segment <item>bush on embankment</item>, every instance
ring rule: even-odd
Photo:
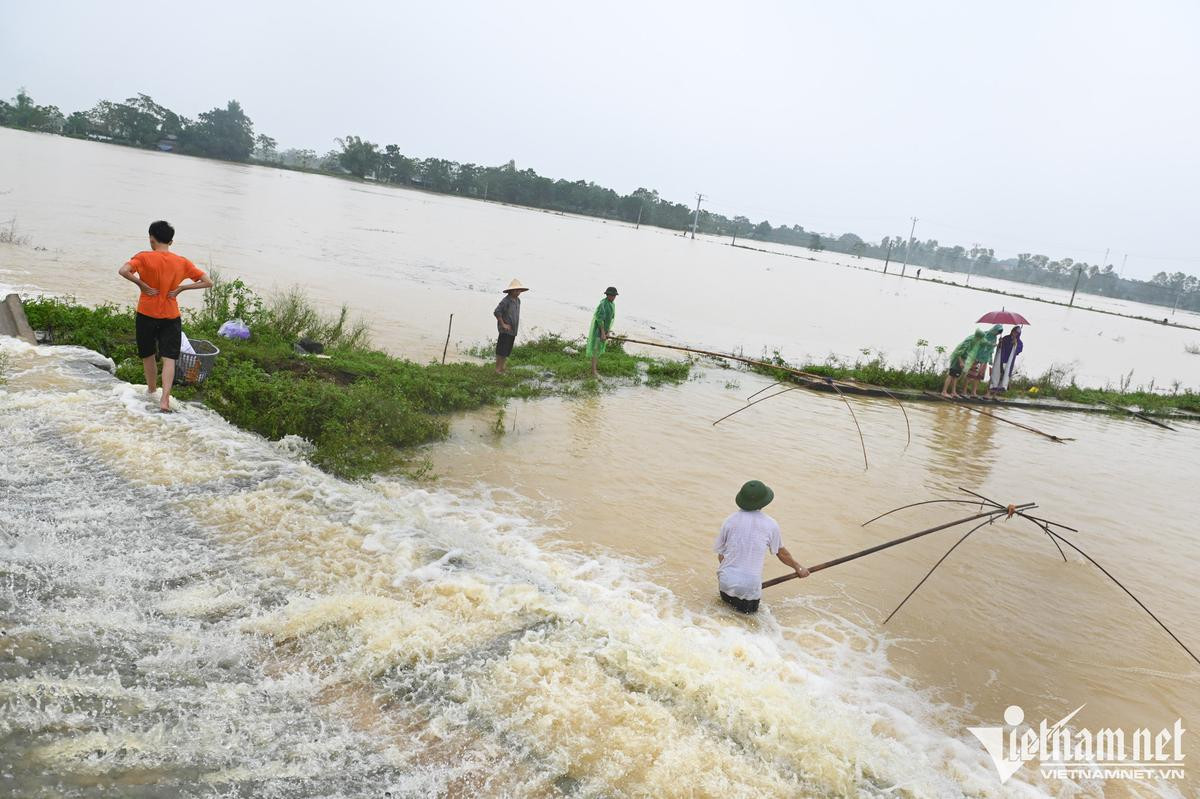
[[[412,447],[445,438],[449,429],[448,413],[504,403],[509,398],[575,392],[580,378],[590,375],[590,363],[567,341],[552,335],[520,344],[509,362],[518,367],[500,376],[489,363],[418,364],[371,348],[367,326],[352,320],[345,306],[333,318],[322,316],[300,290],[292,289],[265,302],[239,281],[216,280],[199,310],[185,312],[184,327],[190,338],[211,340],[222,349],[217,364],[201,389],[179,386],[176,397],[202,401],[233,424],[275,440],[292,434],[312,442],[311,461],[321,468],[349,479],[400,469],[411,473],[422,470],[422,461],[413,458]],[[145,384],[134,338],[134,309],[107,305],[87,308],[69,299],[37,298],[25,301],[25,311],[33,328],[51,331],[53,343],[86,346],[116,361],[118,377],[132,383]],[[691,364],[629,355],[612,347],[599,364],[602,376],[628,378],[651,385],[687,379]],[[218,338],[217,328],[231,317],[246,320],[254,335],[246,341]],[[326,359],[296,353],[294,343],[304,336],[324,345]]]

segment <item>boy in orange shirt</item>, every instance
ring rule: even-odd
[[[135,328],[138,352],[142,359],[149,394],[155,393],[157,372],[155,352],[162,358],[162,392],[160,411],[170,413],[169,400],[181,344],[181,318],[176,296],[184,290],[210,288],[213,282],[188,259],[170,252],[175,230],[167,221],[156,221],[149,226],[150,250],[137,253],[119,269],[120,276],[136,284],[141,291],[136,315]],[[194,282],[182,286],[184,278],[189,278]]]

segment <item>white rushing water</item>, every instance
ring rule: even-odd
[[[276,445],[240,431],[198,406],[163,417],[139,388],[115,381],[71,348],[39,348],[5,342],[10,381],[0,392],[0,493],[1,743],[0,788],[18,796],[296,796],[571,795],[581,796],[1034,795],[1041,792],[1018,781],[999,789],[990,761],[963,733],[955,712],[913,689],[891,669],[881,635],[833,615],[802,630],[782,627],[768,612],[755,621],[692,613],[630,561],[553,546],[505,497],[421,489],[399,481],[347,484],[307,466],[285,441]]]
[[[683,385],[509,404],[505,435],[494,433],[495,407],[455,417],[450,440],[428,450],[440,481],[344,483],[306,465],[304,441],[264,442],[197,406],[163,418],[138,388],[111,380],[83,351],[3,343],[9,373],[0,404],[0,796],[413,796],[1177,796],[1197,783],[1043,783],[1032,764],[1003,786],[968,725],[997,723],[1008,703],[1057,718],[1086,702],[1081,725],[1189,725],[1198,712],[1194,664],[1116,588],[1080,557],[1064,563],[1041,534],[1012,522],[975,535],[887,628],[881,620],[948,544],[936,537],[775,589],[756,619],[727,612],[713,594],[711,537],[741,479],[767,478],[787,543],[803,562],[841,555],[944,519],[927,508],[860,528],[865,517],[916,499],[955,496],[962,485],[1010,501],[1037,500],[1047,515],[1080,528],[1080,540],[1190,644],[1198,640],[1200,601],[1187,571],[1196,553],[1195,424],[1181,419],[1170,432],[1131,418],[1008,410],[1001,415],[1072,439],[1067,446],[951,405],[854,401],[871,464],[865,471],[855,426],[836,397],[798,392],[713,427],[768,380],[706,365]],[[1062,365],[1088,384],[1200,387],[1197,331],[877,274],[868,260],[782,247],[793,259],[624,225],[311,175],[0,130],[0,211],[30,243],[0,247],[0,285],[125,305],[135,299],[115,268],[143,244],[146,222],[163,215],[179,225],[179,251],[265,292],[297,284],[324,308],[346,304],[370,321],[377,346],[420,363],[442,355],[449,313],[455,314],[450,353],[493,335],[497,291],[514,276],[530,285],[521,330],[581,333],[604,285],[620,285],[619,332],[753,354],[777,348],[794,361],[884,353],[893,364],[911,358],[916,340],[953,347],[983,312],[1006,304],[1032,318],[1020,367],[1029,375]],[[1088,296],[1086,303],[1137,315],[1166,314],[1160,309]],[[1065,300],[1059,291],[972,278],[1005,290]]]

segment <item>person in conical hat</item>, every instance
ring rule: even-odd
[[[497,321],[498,335],[496,347],[496,373],[504,374],[507,360],[512,351],[519,326],[520,308],[520,294],[528,290],[515,277],[504,291],[505,296],[494,310],[494,315]]]
[[[765,554],[769,551],[802,578],[809,576],[808,570],[797,562],[782,544],[780,529],[777,522],[761,510],[774,499],[774,492],[759,480],[750,480],[742,486],[735,498],[735,503],[739,509],[725,520],[714,546],[719,562],[717,574],[721,599],[741,613],[753,613],[757,611],[761,597],[762,574]]]

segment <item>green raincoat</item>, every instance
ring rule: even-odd
[[[991,362],[998,340],[998,335],[1004,331],[1002,325],[995,325],[984,334],[984,339],[978,348],[974,358],[974,362],[987,364]]]
[[[979,346],[984,342],[984,332],[976,330],[971,336],[961,342],[952,352],[950,358],[950,364],[953,366],[959,359],[963,360],[963,370],[964,374],[969,371],[975,361]]]
[[[606,341],[600,337],[603,331],[611,332],[612,326],[615,316],[615,304],[606,298],[599,303],[594,313],[589,331],[586,349],[587,357],[592,358],[604,353],[606,348]]]

